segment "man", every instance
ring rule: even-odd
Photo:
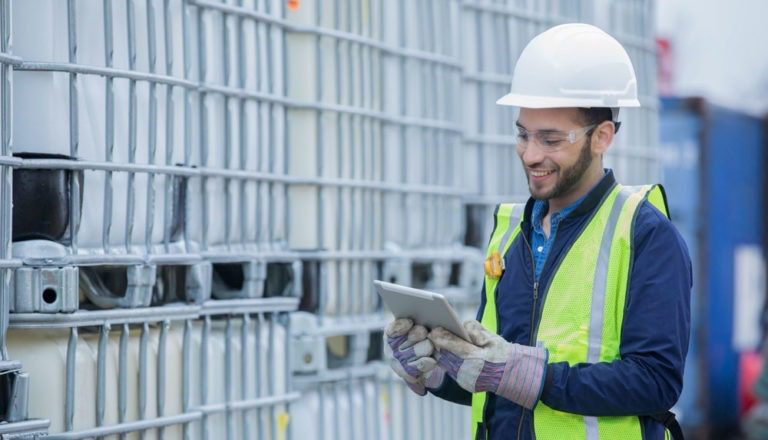
[[[607,152],[620,125],[617,119],[619,107],[638,107],[635,73],[628,55],[617,41],[598,28],[583,23],[557,26],[535,37],[522,52],[513,75],[511,92],[496,103],[519,107],[516,148],[528,180],[531,198],[525,205],[499,205],[485,263],[486,276],[477,320],[464,323],[471,340],[465,341],[443,329],[428,331],[406,319],[395,320],[385,331],[394,355],[392,366],[417,394],[428,392],[448,400],[472,406],[472,427],[475,439],[666,439],[675,425],[668,411],[679,398],[689,338],[691,267],[686,245],[668,219],[663,191],[659,186],[625,187],[617,184],[612,171],[602,168],[602,156]]]

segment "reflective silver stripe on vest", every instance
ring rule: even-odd
[[[609,265],[610,253],[613,236],[617,225],[619,216],[625,203],[631,194],[637,191],[642,187],[623,187],[619,192],[612,206],[601,241],[594,278],[590,317],[587,363],[595,363],[599,361],[602,342],[602,334],[604,315],[604,308],[606,296],[607,273]],[[586,434],[586,440],[595,440],[599,438],[597,417],[585,416]]]
[[[508,241],[512,233],[519,222],[524,212],[525,204],[514,204],[510,212],[510,217],[508,226],[500,242],[498,247],[498,251],[501,257],[503,263],[503,253],[505,245]]]

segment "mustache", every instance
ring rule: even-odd
[[[548,164],[541,162],[543,163],[528,164],[522,163],[524,170],[529,171],[559,171],[560,167],[554,164]]]

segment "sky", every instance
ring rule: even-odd
[[[669,39],[672,50],[672,91],[679,96],[704,96],[714,103],[756,115],[765,115],[768,111],[768,0],[737,0],[730,2],[719,0],[656,0],[657,37]]]

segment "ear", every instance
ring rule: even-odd
[[[604,121],[595,128],[592,137],[592,149],[593,153],[601,155],[605,153],[612,144],[615,132],[615,127],[612,121]]]

